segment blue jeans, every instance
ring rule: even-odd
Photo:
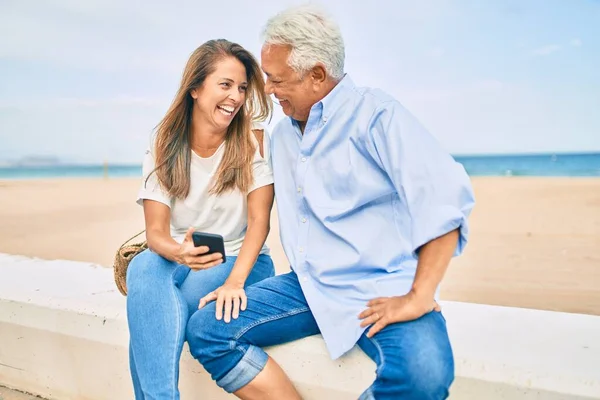
[[[253,380],[264,367],[267,361],[267,354],[260,348],[284,343],[319,333],[319,329],[306,301],[295,273],[292,272],[267,279],[245,289],[248,299],[247,309],[241,313],[239,318],[228,323],[216,320],[214,304],[197,311],[189,320],[186,335],[193,356],[202,364],[219,386],[228,392],[235,392]],[[444,399],[448,397],[450,386],[454,378],[454,359],[446,328],[445,320],[440,312],[433,311],[414,321],[389,325],[369,340],[364,333],[357,344],[377,365],[375,382],[360,396],[361,400],[374,399],[382,400],[395,399]]]
[[[236,256],[227,256],[227,262],[206,270],[192,271],[189,267],[172,262],[147,249],[135,257],[131,262],[127,271],[127,312],[130,337],[130,366],[135,396],[139,400],[179,399],[178,381],[179,375],[179,363],[185,336],[186,325],[190,315],[197,310],[200,299],[223,284],[233,267]],[[247,280],[246,286],[274,275],[274,267],[271,256],[260,254]],[[206,318],[212,321],[215,317],[214,313]]]

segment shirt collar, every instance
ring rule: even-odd
[[[355,88],[355,86],[353,82],[348,74],[344,74],[342,78],[336,85],[320,102],[322,105],[322,118],[326,121],[329,116],[348,98],[347,92]]]
[[[312,116],[315,112],[321,112],[321,118],[325,123],[328,117],[341,105],[346,97],[346,92],[355,88],[355,85],[348,74],[344,74],[342,78],[326,96],[321,100],[313,105],[310,112]],[[289,118],[294,126],[298,127],[298,122],[292,118]]]

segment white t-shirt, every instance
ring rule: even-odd
[[[210,158],[203,158],[192,151],[192,158],[190,168],[190,190],[188,196],[183,200],[171,198],[160,186],[155,172],[150,177],[146,183],[146,179],[155,167],[155,160],[152,148],[147,150],[143,162],[143,179],[138,195],[137,203],[141,205],[144,199],[158,201],[170,207],[171,211],[170,229],[172,237],[178,242],[182,242],[189,227],[193,227],[198,231],[223,235],[225,245],[225,252],[227,256],[233,256],[239,253],[247,228],[247,195],[242,194],[237,188],[226,192],[219,196],[209,193],[212,183],[212,179],[217,170],[224,153],[225,144],[224,142]],[[257,147],[252,166],[254,182],[249,192],[259,188],[273,183],[273,176],[269,161],[269,136],[265,130],[263,139],[264,159],[260,154],[256,138],[252,135]],[[269,250],[265,243],[260,254],[268,254]]]

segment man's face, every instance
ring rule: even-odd
[[[301,76],[290,67],[287,61],[291,51],[290,46],[276,45],[264,45],[261,51],[261,60],[262,68],[267,77],[266,81],[265,92],[269,95],[273,95],[278,101],[283,110],[284,114],[298,121],[307,121],[311,107],[319,100],[311,81],[309,71],[305,76]]]

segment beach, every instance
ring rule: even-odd
[[[453,259],[441,287],[441,299],[450,300],[600,315],[600,178],[512,177],[472,177],[477,204],[470,219],[470,240],[463,255]],[[144,228],[142,208],[135,201],[140,180],[135,178],[70,178],[66,179],[0,180],[0,252],[49,259],[65,259],[91,262],[111,268],[116,249],[127,239]],[[268,242],[279,273],[288,271],[287,262],[279,241],[277,216],[275,210]]]

